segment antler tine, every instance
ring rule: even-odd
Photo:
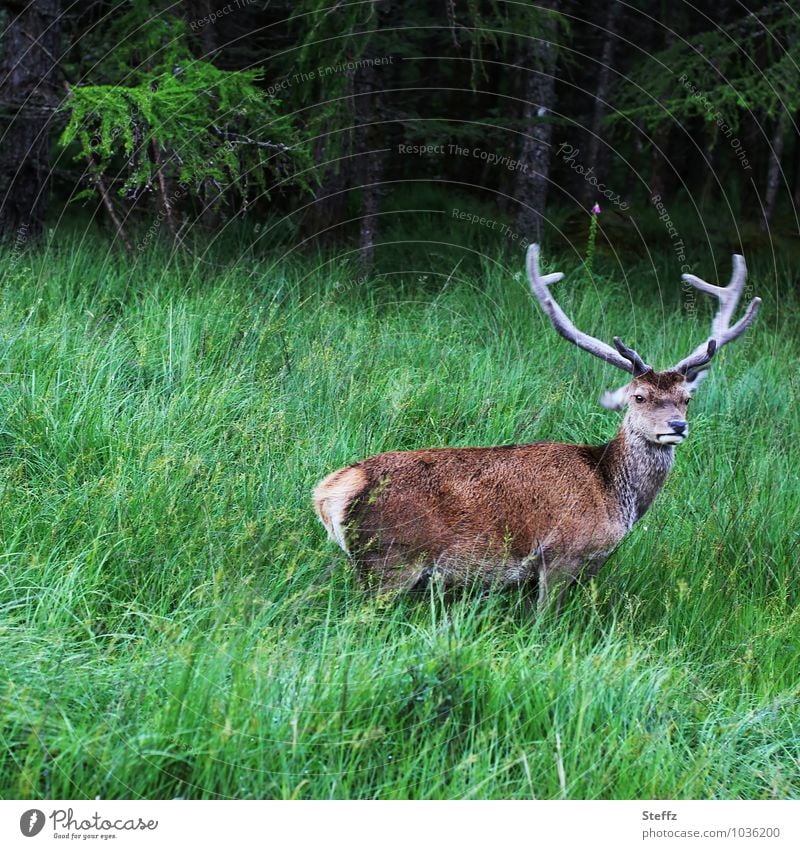
[[[637,377],[652,369],[646,364],[635,350],[624,345],[620,338],[615,336],[613,339],[614,345],[622,356],[631,363],[633,376]]]
[[[712,338],[706,344],[700,346],[698,350],[685,360],[676,370],[686,375],[699,370],[710,362],[717,348],[716,340]]]
[[[679,362],[673,370],[685,373],[699,368],[708,362],[697,363],[707,352],[709,343],[713,340],[717,351],[726,344],[734,340],[748,328],[755,318],[762,300],[757,297],[749,304],[742,318],[731,327],[730,323],[741,296],[746,278],[746,264],[743,256],[734,253],[732,274],[728,287],[716,286],[692,274],[682,274],[682,279],[699,290],[717,298],[720,306],[712,322],[710,337],[695,349],[690,355]]]
[[[716,286],[692,274],[682,274],[682,279],[699,290],[718,298],[720,306],[712,324],[712,335],[717,339],[728,326],[741,296],[746,278],[746,264],[742,255],[733,254],[733,269],[731,279],[727,287]]]
[[[532,291],[556,330],[560,335],[580,348],[610,364],[635,375],[650,369],[636,352],[618,344],[619,353],[607,344],[577,329],[553,298],[548,287],[564,278],[562,273],[553,273],[542,276],[539,271],[539,245],[534,243],[529,246],[527,254],[527,271]],[[623,347],[626,353],[622,353]]]

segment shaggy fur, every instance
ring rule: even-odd
[[[486,584],[517,585],[535,577],[547,584],[554,580],[575,579],[585,567],[595,571],[643,514],[661,489],[674,459],[674,445],[659,443],[666,433],[675,438],[670,422],[684,419],[688,395],[682,374],[648,372],[626,386],[630,406],[616,437],[604,445],[594,446],[547,442],[486,448],[446,448],[382,453],[335,472],[320,483],[314,493],[314,507],[330,535],[349,554],[365,581],[381,589],[409,589],[435,573],[449,586],[476,581]]]

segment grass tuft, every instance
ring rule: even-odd
[[[594,581],[573,595],[560,619],[531,620],[516,595],[389,600],[362,594],[311,513],[309,495],[314,482],[336,467],[385,449],[534,441],[606,441],[619,419],[595,405],[597,396],[620,376],[557,338],[513,271],[488,262],[480,275],[454,272],[435,279],[385,278],[360,286],[346,270],[308,260],[209,267],[151,255],[133,269],[90,244],[75,243],[20,261],[5,255],[0,303],[0,634],[4,643],[0,693],[0,793],[7,798],[135,797],[368,798],[783,798],[800,796],[800,614],[796,565],[800,548],[798,342],[790,327],[798,304],[788,284],[759,288],[766,301],[750,336],[724,350],[691,410],[692,433],[660,498]],[[654,299],[652,277],[614,287],[595,269],[593,285],[568,277],[561,302],[582,326],[608,339],[617,332],[661,367],[690,351],[708,328],[705,306],[688,316],[670,289]]]

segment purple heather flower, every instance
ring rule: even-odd
[[[601,213],[601,209],[598,203],[595,203],[591,210],[592,213],[595,214]]]

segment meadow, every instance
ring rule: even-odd
[[[169,257],[154,244],[129,261],[101,241],[64,239],[29,257],[6,251],[0,259],[0,795],[5,798],[800,798],[800,485],[800,390],[797,281],[786,265],[765,256],[750,262],[750,289],[765,300],[750,334],[723,351],[690,409],[691,431],[662,495],[594,580],[574,591],[560,616],[533,617],[516,593],[392,598],[364,593],[310,510],[310,489],[336,467],[387,449],[554,440],[601,443],[613,436],[620,417],[596,404],[600,391],[620,384],[619,373],[558,338],[529,295],[520,255],[479,258],[434,272],[360,278],[355,268],[311,256]],[[687,303],[669,250],[622,276],[600,262],[591,280],[567,257],[558,298],[579,325],[607,339],[617,333],[662,368],[687,353],[707,334],[712,305]],[[720,254],[721,275],[729,275],[729,258]]]

